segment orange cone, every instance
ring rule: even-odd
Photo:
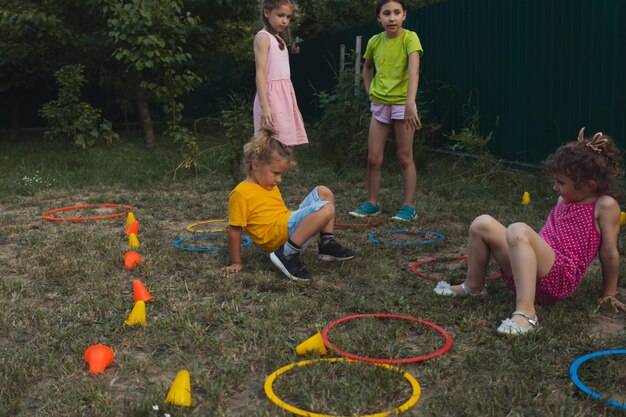
[[[136,219],[132,211],[128,213],[125,223],[124,227],[129,227]]]
[[[131,233],[138,234],[139,222],[136,220],[131,223],[131,225],[123,232],[127,235],[130,235]]]
[[[304,355],[308,353],[313,351],[317,351],[320,355],[324,355],[327,353],[325,345],[322,337],[319,331],[317,333],[298,345],[296,348],[297,355]]]
[[[102,372],[113,362],[114,356],[113,350],[104,345],[99,344],[90,346],[84,353],[84,358],[89,366],[90,375],[94,375]]]
[[[150,300],[154,298],[149,294],[149,293],[142,282],[137,279],[133,281],[133,287],[134,301],[135,303],[140,300],[145,302]]]
[[[531,200],[529,192],[527,192],[527,191],[523,193],[521,204],[524,205],[529,205],[531,204]]]
[[[142,259],[140,254],[134,251],[129,251],[124,254],[123,258],[125,263],[125,267],[127,270],[131,270],[135,268],[136,265],[140,264]]]
[[[623,210],[620,214],[620,225],[626,225],[626,212],[623,212]]]

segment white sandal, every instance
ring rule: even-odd
[[[474,297],[477,296],[487,296],[486,288],[484,288],[478,292],[471,292],[463,282],[461,286],[463,293],[458,293],[451,289],[451,285],[447,281],[441,280],[433,290],[436,294],[444,296],[459,296],[463,297],[470,296]]]
[[[503,335],[519,335],[526,334],[535,330],[536,330],[539,323],[537,316],[533,318],[524,313],[520,311],[515,311],[511,314],[511,318],[504,319],[497,329],[497,333]],[[516,322],[511,319],[515,316],[519,316],[523,317],[527,320],[530,325],[529,327],[522,327]]]

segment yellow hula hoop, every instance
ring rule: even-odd
[[[195,223],[192,224],[186,227],[186,230],[193,233],[217,233],[226,231],[226,228],[217,229],[197,230],[194,229],[195,226],[206,224],[222,222],[226,222],[226,219],[215,219],[211,220],[208,220]]]
[[[386,417],[392,415],[396,415],[406,411],[417,403],[421,393],[421,389],[417,380],[410,374],[397,367],[388,364],[374,363],[367,363],[344,358],[322,358],[318,359],[307,360],[287,365],[277,370],[268,376],[264,384],[264,390],[268,398],[274,403],[287,411],[300,416],[309,417],[339,417],[339,416],[320,414],[300,409],[289,404],[280,399],[274,392],[272,387],[275,380],[278,376],[292,369],[297,366],[305,366],[313,364],[317,362],[357,362],[365,364],[383,367],[393,371],[401,373],[406,380],[412,385],[413,392],[410,398],[404,403],[395,409],[381,413],[364,415],[359,417]]]

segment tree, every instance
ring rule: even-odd
[[[58,65],[60,52],[67,43],[71,35],[65,28],[62,21],[54,12],[54,5],[45,1],[13,0],[3,0],[3,4],[0,10],[0,93],[7,93],[11,103],[11,126],[12,136],[16,138],[19,127],[19,99],[21,92],[34,86],[39,80],[50,78],[51,74]]]
[[[189,68],[192,57],[186,50],[187,32],[198,24],[198,18],[183,12],[183,0],[131,0],[123,2],[116,0],[106,0],[105,10],[108,16],[108,34],[115,47],[113,58],[123,64],[128,78],[133,86],[140,122],[144,131],[144,144],[149,149],[154,149],[156,145],[154,130],[149,104],[152,98],[163,104],[170,131],[180,138],[180,122],[183,105],[177,101],[181,96],[190,92],[201,80],[199,76]],[[194,140],[188,137],[182,140]]]
[[[371,0],[297,0],[301,13],[297,29],[294,33],[300,37],[306,39],[310,39],[327,33],[331,33],[362,24],[371,21],[375,19],[375,1]],[[439,2],[444,0],[406,0],[407,8],[416,8]]]

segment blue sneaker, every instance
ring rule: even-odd
[[[353,211],[349,212],[350,216],[359,217],[376,216],[380,214],[381,210],[380,205],[374,205],[369,202],[368,200],[363,203]]]
[[[404,205],[404,206],[400,208],[398,212],[391,218],[394,220],[407,221],[411,221],[415,219],[417,217],[416,208],[408,205]]]

